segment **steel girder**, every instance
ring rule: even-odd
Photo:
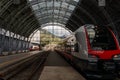
[[[31,7],[24,2],[27,0],[21,0],[24,1],[23,4],[17,4],[19,5],[15,4],[16,7],[12,7],[14,6],[13,0],[1,0],[0,3],[1,8],[0,11],[0,17],[4,19],[0,22],[2,22],[2,25],[7,25],[5,26],[7,27],[3,26],[4,29],[14,32],[16,35],[16,33],[20,35],[21,35],[21,31],[19,31],[19,29],[22,30],[21,29],[25,27],[26,26],[22,26],[22,24],[28,25],[27,24],[30,22],[27,22],[28,18],[30,18],[36,20],[36,23],[39,24],[36,19],[34,15],[34,14],[30,8]],[[5,15],[5,17],[2,17],[2,15]],[[30,26],[26,28],[32,27],[33,26]],[[25,36],[24,33],[23,35]],[[27,13],[26,11],[27,9]],[[34,17],[31,17],[32,16]],[[1,27],[2,29],[2,26]]]
[[[12,0],[2,0],[1,2],[0,0],[2,7],[0,10],[0,16],[8,9],[11,4],[12,6]],[[3,5],[2,6],[2,4],[3,4]],[[4,6],[4,4],[5,4],[5,5]]]
[[[26,35],[27,35],[27,34],[29,31],[30,30],[34,28],[32,24],[39,24],[35,22],[37,21],[33,19],[31,19],[28,24],[25,24],[25,26],[21,32],[21,34]],[[30,26],[32,27],[29,27]],[[29,29],[28,30],[28,28],[29,28]],[[26,32],[26,31],[27,31],[28,32]]]
[[[26,16],[26,17],[22,19],[22,20],[19,24],[18,22],[18,26],[17,26],[19,30],[17,31],[16,29],[16,32],[21,33],[21,31],[23,31],[25,26],[24,25],[29,23],[30,20],[36,20],[33,18],[33,14],[29,14],[27,15]],[[30,27],[30,26],[29,25],[29,27]]]
[[[10,25],[15,23],[16,21],[19,17],[19,15],[22,15],[20,14],[28,8],[29,7],[24,5],[22,6],[21,6],[12,12],[11,15],[13,15],[11,19],[8,24],[10,24]],[[18,23],[20,23],[19,21]]]
[[[36,24],[34,24],[31,26],[35,28],[30,28],[29,31],[27,31],[26,35],[28,36],[32,35],[30,34],[35,31],[39,26],[39,25],[35,23]]]

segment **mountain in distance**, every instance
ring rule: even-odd
[[[43,29],[42,28],[42,32],[45,34],[48,34],[53,36],[54,37],[63,39],[67,37],[64,35],[60,36],[55,34],[50,31]]]

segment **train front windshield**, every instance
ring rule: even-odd
[[[117,49],[116,46],[114,39],[111,32],[106,28],[95,27],[91,26],[93,27],[86,27],[89,39],[91,48],[94,50],[113,50]]]

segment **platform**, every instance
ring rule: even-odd
[[[13,63],[17,61],[19,61],[26,58],[38,53],[42,51],[30,51],[32,52],[22,53],[12,55],[4,56],[0,56],[0,68]]]
[[[55,52],[51,52],[48,56],[48,57],[45,63],[45,66],[70,66],[62,57]]]
[[[79,73],[70,66],[61,56],[54,52],[51,52],[48,57],[45,63],[45,66],[43,70],[39,79],[40,80],[87,80],[83,77],[81,77],[83,76],[79,74],[81,73]]]

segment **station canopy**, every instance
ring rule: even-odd
[[[112,29],[117,30],[118,33],[120,33],[120,0],[0,0],[0,28],[11,31],[12,32],[23,36],[28,37],[36,30],[40,28],[43,24],[52,23],[58,23],[63,25],[72,31],[74,31],[80,27],[81,26],[87,24],[92,24],[100,26],[111,26]]]
[[[78,2],[80,0],[30,0],[30,4],[31,3],[33,9],[36,16],[39,21],[40,24],[51,23],[51,22],[56,23],[60,23],[65,25],[69,19]]]

